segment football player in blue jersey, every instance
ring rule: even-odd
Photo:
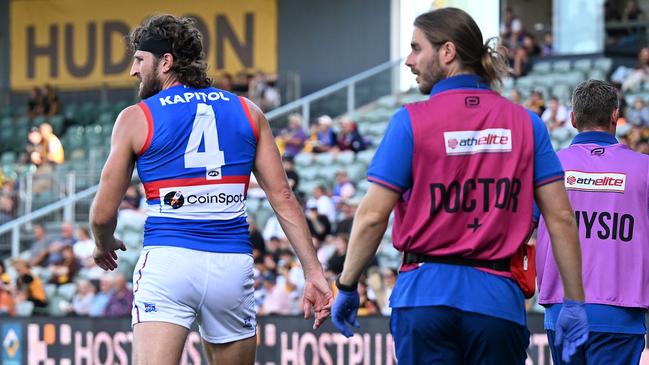
[[[329,315],[333,297],[315,252],[303,212],[290,187],[267,120],[257,106],[246,99],[211,87],[211,80],[207,77],[201,35],[190,19],[161,14],[147,19],[130,34],[129,40],[134,49],[134,59],[130,74],[140,81],[139,95],[144,100],[121,111],[115,123],[111,143],[111,151],[102,171],[100,185],[92,206],[90,219],[96,241],[95,262],[104,270],[115,270],[118,264],[117,251],[127,249],[122,242],[114,237],[118,207],[130,182],[135,164],[146,191],[147,209],[143,250],[134,271],[133,342],[133,359],[135,364],[179,364],[190,327],[197,321],[208,361],[212,364],[254,364],[256,348],[256,319],[254,309],[253,266],[244,199],[251,171],[265,192],[301,263],[305,278],[303,306],[305,318],[315,315],[314,329],[319,327]]]

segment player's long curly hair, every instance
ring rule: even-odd
[[[207,75],[207,65],[202,43],[203,37],[191,18],[183,17],[177,17],[170,15],[156,15],[147,19],[130,33],[128,37],[128,42],[133,53],[137,49],[141,40],[146,38],[163,39],[168,39],[172,41],[172,53],[174,61],[171,71],[176,75],[181,83],[193,88],[205,88],[211,86],[212,81]]]
[[[422,31],[429,42],[437,48],[449,41],[454,43],[458,58],[464,68],[474,71],[479,76],[487,83],[499,89],[502,85],[502,79],[509,73],[509,67],[503,52],[493,45],[495,38],[488,39],[484,44],[482,34],[474,19],[463,10],[449,7],[435,10],[419,15],[415,20],[414,25]]]

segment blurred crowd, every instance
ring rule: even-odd
[[[19,257],[0,264],[0,316],[31,315],[130,316],[133,297],[131,280],[136,260],[129,261],[128,255],[137,255],[139,249],[145,215],[143,207],[144,201],[142,184],[134,184],[129,189],[120,207],[119,221],[140,229],[136,239],[124,238],[130,251],[120,253],[119,269],[108,274],[96,266],[92,257],[94,241],[87,227],[64,222],[57,233],[48,232],[43,224],[32,224],[33,242]],[[255,291],[255,301],[259,315],[293,315],[302,313],[303,272],[299,262],[274,214],[262,227],[257,227],[253,218],[249,217],[251,243],[253,247]],[[352,197],[355,191],[342,171],[336,178],[336,186],[332,192],[322,186],[318,187],[308,196],[299,195],[313,239],[313,244],[331,286],[335,290],[334,280],[342,269],[354,214],[359,202]],[[359,286],[361,297],[361,315],[389,314],[388,299],[395,282],[396,269],[381,267],[375,261],[366,271]],[[118,227],[118,236],[125,228]]]
[[[281,154],[286,157],[291,158],[295,157],[299,152],[314,153],[323,153],[327,152],[335,154],[342,151],[352,151],[355,153],[364,150],[374,142],[360,135],[357,124],[350,118],[346,116],[341,117],[336,123],[329,115],[321,115],[315,122],[311,124],[308,133],[304,130],[302,117],[298,114],[290,114],[288,121],[288,127],[280,132],[275,139]]]
[[[241,95],[246,97],[252,101],[264,111],[268,111],[281,105],[281,95],[277,86],[278,81],[276,76],[267,75],[261,71],[251,74],[241,71],[234,76],[229,73],[225,73],[220,76],[216,82],[215,87]]]
[[[132,276],[141,242],[145,201],[142,184],[133,184],[128,190],[120,208],[120,222],[126,222],[125,232],[136,232],[128,245],[129,251],[120,254],[120,271],[105,273],[95,265],[92,256],[94,241],[87,227],[66,222],[60,225],[60,231],[50,233],[42,224],[32,224],[33,242],[19,258],[0,262],[0,316],[31,315],[129,316],[132,304]],[[353,219],[362,194],[345,168],[337,170],[332,184],[320,184],[306,192],[299,188],[301,172],[295,169],[294,160],[298,154],[321,154],[358,153],[378,143],[361,135],[357,122],[346,116],[334,119],[326,115],[320,116],[307,127],[300,114],[291,114],[288,120],[288,127],[276,134],[276,143],[280,151],[289,182],[303,208],[316,251],[331,286],[335,293],[334,279],[342,270]],[[300,314],[304,279],[302,269],[276,217],[251,214],[249,220],[254,262],[255,300],[259,315],[277,314],[292,315]],[[649,152],[649,49],[642,48],[633,67],[618,67],[610,77],[619,88],[622,96],[617,135],[621,142],[642,153]],[[552,34],[547,32],[537,40],[511,8],[507,8],[501,28],[500,46],[504,47],[511,64],[513,77],[525,76],[536,58],[553,55]],[[534,90],[524,97],[519,90],[515,89],[506,97],[538,114],[548,129],[556,150],[565,147],[577,133],[570,120],[571,104],[554,95],[544,95],[543,90]],[[397,276],[396,264],[387,265],[376,260],[364,272],[359,284],[361,315],[390,315],[388,300]],[[47,122],[29,129],[28,144],[17,162],[34,170],[35,177],[48,175],[54,166],[65,162],[63,146]],[[280,106],[281,100],[276,78],[260,72],[249,74],[242,72],[236,75],[224,74],[217,80],[217,87],[248,97],[265,111]],[[61,108],[58,98],[50,86],[33,89],[27,107],[29,118],[56,115]],[[17,210],[16,181],[4,178],[0,170],[0,225],[14,218]],[[629,1],[623,12],[619,13],[606,4],[606,21],[638,21],[646,17],[636,1]],[[248,193],[248,202],[257,206],[267,203],[266,197],[252,176]],[[37,178],[34,182],[34,192],[45,191],[49,188],[46,178],[40,183]],[[607,37],[619,39],[629,35],[607,30]]]
[[[505,53],[511,67],[511,74],[514,78],[526,75],[531,69],[533,58],[550,56],[554,54],[553,47],[553,37],[551,32],[545,32],[541,40],[537,40],[520,18],[515,15],[511,7],[507,7],[500,30],[499,45]]]

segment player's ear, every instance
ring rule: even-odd
[[[570,118],[571,124],[575,129],[579,129],[577,127],[576,121],[574,117],[574,114],[571,110],[570,114]]]
[[[162,62],[161,66],[164,73],[166,73],[170,71],[172,67],[174,62],[173,55],[170,53],[165,53],[161,58],[161,62]]]
[[[615,126],[619,117],[619,113],[620,109],[619,108],[615,108],[611,114],[611,123]]]

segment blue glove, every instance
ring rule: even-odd
[[[566,363],[570,361],[571,356],[575,354],[578,347],[587,341],[589,333],[588,319],[586,314],[584,302],[565,299],[563,305],[556,322],[556,335],[555,346],[562,346],[562,360]]]
[[[344,336],[348,338],[353,336],[353,332],[347,325],[347,323],[356,328],[360,327],[357,316],[359,305],[359,295],[357,291],[347,291],[339,288],[338,293],[335,299],[332,309],[332,321],[335,326]]]

